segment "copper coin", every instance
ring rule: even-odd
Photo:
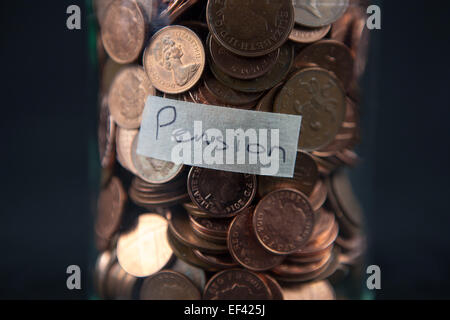
[[[158,273],[144,280],[140,293],[140,300],[200,300],[201,296],[200,292],[191,280],[185,276],[175,271],[166,270]]]
[[[354,193],[349,177],[343,171],[339,171],[333,176],[331,181],[334,193],[339,204],[343,212],[350,221],[356,226],[361,226],[362,224],[363,211],[359,202]]]
[[[190,224],[188,214],[180,210],[172,210],[170,217],[169,229],[176,239],[181,242],[185,245],[206,252],[214,254],[215,253],[221,253],[228,252],[226,245],[222,245],[207,241],[197,236],[193,231]]]
[[[267,274],[259,274],[261,278],[265,281],[271,292],[272,298],[272,300],[284,300],[283,292],[281,287],[277,281],[273,278]]]
[[[217,100],[221,101],[226,104],[234,105],[238,106],[252,103],[256,105],[256,101],[262,96],[263,92],[257,93],[250,93],[240,92],[226,86],[217,80],[211,73],[207,72],[204,78],[204,84],[207,89]]]
[[[328,281],[322,281],[318,282],[296,285],[291,285],[283,288],[283,293],[286,300],[336,300],[336,296],[333,288]]]
[[[247,269],[254,271],[263,271],[268,270],[282,263],[285,257],[284,256],[276,255],[266,250],[259,242],[252,228],[252,214],[250,213],[238,215],[233,221],[230,226],[228,237],[228,247],[231,254],[237,262]]]
[[[269,288],[263,280],[256,274],[250,271],[242,269],[233,269],[220,272],[213,276],[207,284],[203,294],[203,299],[208,300],[271,300],[271,293]]]
[[[190,93],[194,101],[198,103],[209,105],[227,107],[231,108],[235,108],[247,110],[252,109],[255,107],[256,102],[251,102],[247,104],[241,105],[236,105],[228,104],[216,98],[206,87],[205,83],[202,83],[194,92]]]
[[[220,44],[230,51],[238,55],[252,57],[265,55],[275,50],[283,45],[286,41],[294,25],[294,12],[291,0],[266,1],[248,0],[245,1],[235,0],[229,1],[208,1],[206,12],[207,23],[211,33]]]
[[[150,79],[155,87],[160,91],[171,94],[176,94],[185,92],[192,88],[201,78],[205,65],[205,53],[203,45],[198,36],[192,31],[186,27],[173,25],[164,28],[157,32],[151,40],[150,44],[144,52],[143,65]]]
[[[111,58],[118,63],[125,64],[135,61],[139,56],[144,46],[146,38],[146,21],[141,9],[137,2],[133,0],[115,0],[107,9],[103,17],[102,28],[102,38],[105,49]]]
[[[281,189],[273,192],[263,198],[258,204],[255,210],[253,218],[253,225],[258,239],[263,246],[268,250],[276,254],[288,254],[296,252],[304,246],[308,241],[312,233],[314,226],[314,213],[308,200],[305,195],[298,191],[293,189]]]
[[[171,162],[155,159],[137,154],[138,140],[139,136],[136,136],[133,142],[131,151],[133,164],[136,169],[138,176],[145,181],[152,184],[164,184],[174,180],[184,169],[184,165],[180,164],[175,164]]]
[[[314,151],[330,143],[334,138],[338,132],[345,117],[346,105],[344,89],[337,78],[332,73],[320,68],[306,68],[295,74],[286,84],[281,90],[275,102],[275,112],[289,114],[302,115],[302,124],[299,142],[299,148],[308,151]]]
[[[309,200],[314,211],[316,212],[322,207],[326,200],[327,196],[327,188],[325,184],[322,180],[318,180],[314,188],[309,197]]]
[[[138,134],[140,130],[134,129],[125,129],[118,127],[116,131],[116,145],[117,159],[120,164],[126,169],[135,174],[138,173],[133,163],[132,158],[132,144],[135,138]]]
[[[263,197],[273,191],[284,188],[293,188],[307,195],[311,194],[316,183],[319,177],[319,173],[317,165],[313,158],[307,153],[298,151],[297,155],[294,174],[294,178],[278,178],[266,176],[260,176],[258,182],[258,196]]]
[[[97,293],[101,298],[105,298],[105,292],[104,290],[107,273],[108,273],[114,261],[114,255],[109,251],[105,251],[99,255],[96,262],[95,266],[94,281],[94,285]]]
[[[256,110],[262,112],[273,112],[273,107],[274,99],[283,83],[278,83],[280,84],[275,85],[259,102],[256,107]]]
[[[310,239],[306,245],[301,249],[294,254],[296,256],[304,256],[309,254],[318,252],[326,249],[333,244],[337,237],[339,228],[336,222],[334,213],[321,209],[316,213],[315,220],[315,226],[312,234]]]
[[[327,35],[331,28],[331,25],[332,24],[317,28],[310,28],[299,25],[296,25],[290,34],[289,39],[295,42],[300,43],[312,43],[322,39]]]
[[[218,236],[224,237],[226,238],[228,234],[229,227],[232,221],[231,219],[214,219],[202,218],[191,215],[189,217],[192,224],[196,226],[201,230],[207,233]]]
[[[155,95],[156,92],[143,69],[137,66],[130,66],[122,69],[116,76],[109,91],[108,102],[109,110],[116,123],[121,127],[127,129],[136,129],[140,127],[143,111],[145,106],[146,100],[149,95]]]
[[[115,159],[115,145],[116,125],[113,119],[110,115],[106,96],[105,98],[104,96],[101,102],[99,119],[98,124],[98,141],[99,149],[100,163],[102,167],[107,169],[113,167]]]
[[[241,56],[234,54],[218,43],[211,35],[208,40],[210,54],[213,61],[221,71],[232,77],[246,80],[253,79],[261,76],[268,72],[276,63],[279,53],[279,49],[272,52],[264,56],[251,58]]]
[[[177,258],[182,260],[189,264],[207,271],[210,271],[214,272],[219,270],[215,268],[211,268],[211,266],[205,263],[194,255],[194,249],[185,245],[176,239],[176,238],[169,229],[167,233],[167,238],[170,245],[174,253]]]
[[[168,225],[167,220],[160,216],[155,214],[146,214],[139,216],[136,228],[129,232],[121,235],[117,244],[117,257],[122,268],[128,273],[137,277],[146,277],[160,271],[170,260],[172,256],[172,251],[166,237]]]
[[[93,8],[97,18],[97,20],[100,26],[102,25],[104,16],[106,11],[108,7],[114,0],[94,0],[93,3]]]
[[[119,229],[127,197],[119,178],[113,177],[106,189],[101,191],[98,201],[98,212],[95,230],[98,236],[105,239],[110,239]]]
[[[295,12],[295,22],[302,25],[309,27],[319,27],[323,26],[328,25],[339,19],[344,13],[347,9],[349,4],[349,0],[320,0],[316,1],[306,0],[293,0]]]
[[[251,80],[243,80],[231,77],[219,70],[215,63],[210,63],[210,68],[215,77],[221,82],[227,86],[238,91],[247,92],[260,92],[268,90],[272,88],[284,80],[288,74],[293,62],[294,53],[293,48],[290,44],[287,43],[280,48],[280,53],[274,67],[262,76]]]
[[[193,250],[194,255],[204,263],[210,265],[212,269],[213,268],[219,270],[234,268],[239,267],[239,264],[233,260],[233,258],[228,254],[215,255],[202,252],[198,250]]]
[[[112,59],[107,59],[107,60],[102,70],[101,81],[101,94],[107,96],[109,92],[109,90],[116,76],[123,67],[124,69],[124,65],[120,64],[119,64]]]
[[[295,59],[295,67],[300,68],[302,65],[313,64],[333,72],[342,82],[343,86],[348,89],[353,79],[354,59],[350,49],[344,44],[335,40],[322,40],[304,48]]]
[[[281,276],[284,278],[292,277],[293,279],[306,274],[310,274],[322,269],[329,261],[331,256],[331,251],[327,255],[323,256],[321,260],[317,262],[300,264],[292,263],[288,262],[288,261],[272,269],[273,273]]]
[[[249,174],[245,174],[229,172],[193,167],[190,172],[188,178],[188,192],[192,202],[198,206],[203,211],[209,213],[211,217],[222,218],[233,217],[247,208],[251,203],[256,193],[256,176]]]

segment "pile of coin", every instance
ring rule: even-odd
[[[97,246],[100,252],[95,269],[96,292],[104,299],[192,300],[205,299],[333,299],[337,297],[333,287],[347,278],[352,269],[361,264],[365,247],[362,213],[343,167],[356,165],[360,159],[353,150],[360,138],[358,79],[364,71],[368,41],[363,1],[343,0],[210,1],[202,0],[93,0],[99,27],[98,53],[101,73],[99,131],[100,162],[102,167],[102,189],[99,197],[96,230]],[[137,153],[139,131],[146,99],[149,95],[223,107],[224,112],[232,108],[299,115],[303,118],[293,179],[260,176],[184,166],[143,156]]]

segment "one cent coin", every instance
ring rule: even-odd
[[[201,293],[190,279],[179,273],[174,271],[164,270],[144,280],[140,293],[140,300],[201,300]]]
[[[287,43],[280,48],[280,53],[274,66],[266,73],[262,76],[251,80],[243,80],[231,77],[219,70],[215,63],[210,63],[210,68],[215,77],[221,82],[227,86],[238,91],[247,92],[260,92],[271,89],[285,79],[289,72],[293,64],[294,54],[294,48],[289,44]]]
[[[139,216],[137,225],[135,229],[128,233],[120,235],[117,245],[117,254],[118,260],[122,268],[128,273],[137,277],[146,277],[162,270],[170,260],[172,256],[172,250],[168,242],[166,234],[167,234],[168,224],[167,220],[160,216],[155,214],[145,214]]]
[[[312,43],[320,40],[327,35],[331,28],[331,24],[326,26],[317,28],[310,28],[299,25],[296,25],[290,34],[289,39],[295,42],[300,43]]]
[[[125,64],[135,61],[139,56],[144,46],[146,38],[146,21],[141,9],[137,2],[133,0],[116,0],[108,6],[102,20],[102,38],[105,49],[110,57],[118,63]]]
[[[156,92],[145,72],[141,67],[135,66],[131,66],[123,69],[117,74],[112,84],[109,92],[108,101],[109,110],[116,123],[121,127],[127,129],[136,129],[140,127],[143,112],[146,100],[149,95],[155,95]]]
[[[96,231],[97,235],[104,239],[110,239],[119,229],[127,197],[126,193],[119,179],[115,177],[113,177],[107,187],[101,191],[98,201],[98,212],[96,226]]]
[[[241,214],[236,217],[231,224],[228,235],[228,247],[231,254],[237,262],[247,269],[254,271],[264,271],[269,270],[282,263],[285,257],[280,255],[276,255],[268,251],[261,245],[256,236],[252,227],[252,215],[250,212],[247,214]]]
[[[294,25],[294,11],[291,0],[265,1],[249,0],[245,1],[237,0],[232,0],[228,1],[208,1],[206,12],[207,22],[211,33],[220,44],[230,51],[238,55],[252,57],[265,55],[281,47],[288,37],[291,32]]]
[[[139,177],[146,182],[153,184],[163,184],[167,183],[176,179],[184,169],[184,165],[180,164],[174,164],[174,163],[147,157],[137,154],[138,139],[139,137],[137,134],[132,145],[131,153],[132,157],[132,161],[135,168]]]
[[[335,40],[322,40],[311,45],[302,50],[299,55],[295,59],[294,66],[299,68],[303,65],[313,64],[333,72],[342,82],[345,88],[349,88],[353,79],[354,63],[354,58],[349,48],[344,44]]]
[[[201,78],[205,65],[206,58],[203,44],[199,37],[192,31],[186,27],[173,25],[163,28],[154,35],[144,54],[143,63],[145,69],[154,86],[160,91],[171,94],[176,94],[185,92],[192,88]]]
[[[204,78],[204,84],[207,90],[218,100],[226,104],[238,106],[242,105],[255,104],[258,99],[262,96],[263,92],[257,93],[250,93],[240,92],[226,86],[220,82],[209,72],[207,72]]]
[[[280,113],[302,115],[302,124],[299,142],[299,149],[307,151],[313,151],[327,145],[332,142],[339,130],[345,117],[346,106],[345,93],[339,80],[329,71],[319,68],[306,68],[295,74],[286,84],[281,90],[276,99],[275,103],[274,112]]]
[[[272,296],[272,300],[284,300],[283,293],[282,289],[279,283],[273,278],[267,274],[260,274],[260,277],[265,281],[269,288],[271,292]]]
[[[264,56],[251,58],[241,56],[234,54],[218,43],[211,35],[208,40],[210,54],[213,61],[221,71],[232,77],[245,80],[257,78],[268,72],[276,63],[279,53],[279,49],[272,52]]]
[[[135,174],[138,172],[134,166],[132,159],[132,144],[135,138],[138,134],[140,130],[134,129],[125,129],[118,127],[116,131],[116,143],[117,159],[120,164],[126,169]]]
[[[248,270],[234,269],[223,271],[213,276],[207,284],[204,291],[203,298],[206,300],[271,300],[271,293],[269,288],[263,280],[256,274]]]
[[[282,189],[273,192],[266,196],[258,203],[253,216],[253,224],[256,235],[261,244],[268,250],[276,254],[291,254],[301,249],[309,240],[314,228],[314,212],[306,196],[297,190],[291,189]]]
[[[328,25],[334,22],[340,18],[345,12],[348,8],[349,0],[293,0],[294,7],[295,11],[295,22],[302,25],[309,27],[319,27]]]
[[[181,210],[177,210],[175,209],[171,211],[169,229],[171,233],[177,240],[181,242],[186,246],[203,251],[209,253],[216,254],[226,253],[228,250],[225,243],[224,245],[208,241],[197,236],[192,229],[189,219],[188,214]]]
[[[248,207],[251,203],[256,193],[256,176],[249,174],[245,174],[229,172],[193,167],[190,172],[188,178],[188,192],[191,199],[200,209],[208,213],[213,217],[220,218],[233,217]]]

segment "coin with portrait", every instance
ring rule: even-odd
[[[143,63],[145,69],[154,86],[159,90],[165,93],[172,94],[176,94],[185,92],[192,88],[198,81],[201,77],[205,66],[205,54],[204,47],[199,37],[192,31],[186,27],[173,25],[163,28],[154,35],[144,54]]]

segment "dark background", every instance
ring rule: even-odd
[[[69,31],[66,27],[66,8],[72,4],[79,4],[86,15],[84,1],[1,1],[1,58],[0,135],[1,139],[0,190],[1,199],[0,242],[0,299],[89,299],[90,276],[94,254],[92,234],[93,210],[96,186],[95,159],[96,84],[95,71],[89,60],[87,20],[84,16],[82,31]],[[373,31],[368,71],[364,80],[365,96],[363,119],[364,139],[359,151],[365,161],[353,173],[356,188],[366,210],[369,229],[369,264],[380,265],[382,273],[382,290],[376,293],[380,299],[417,298],[450,298],[450,221],[449,202],[450,152],[449,53],[449,1],[396,1],[382,2],[382,31]],[[73,264],[79,265],[83,273],[83,291],[66,290],[66,267]]]

